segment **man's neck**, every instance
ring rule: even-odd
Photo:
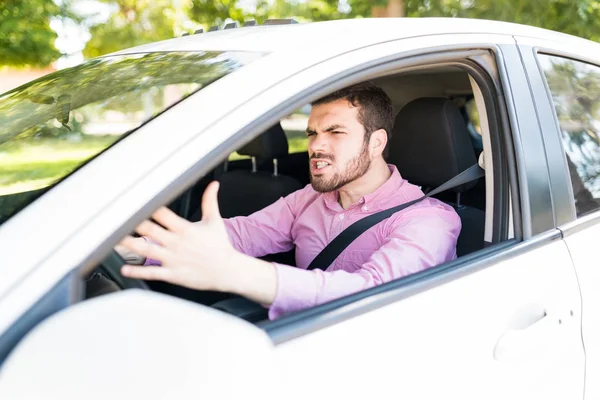
[[[356,203],[364,196],[374,192],[390,178],[391,172],[385,160],[381,159],[372,163],[368,171],[363,176],[339,189],[339,196],[338,201],[343,209],[347,209],[352,205]]]

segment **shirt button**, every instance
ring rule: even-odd
[[[343,220],[344,218],[344,214],[340,214],[339,217],[340,220]]]
[[[368,205],[367,207],[366,205],[362,207],[363,212],[364,211],[368,211]]]

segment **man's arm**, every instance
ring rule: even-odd
[[[460,218],[453,210],[424,208],[418,208],[405,214],[394,228],[391,234],[381,248],[372,254],[368,261],[354,272],[339,270],[331,272],[316,270],[309,271],[276,264],[277,290],[269,311],[269,318],[274,319],[284,314],[314,306],[353,293],[441,264],[456,257],[456,244],[461,226]]]
[[[123,251],[130,251],[148,259],[156,260],[161,266],[147,266],[123,265],[121,272],[124,276],[136,279],[159,280],[199,290],[212,290],[235,293],[269,306],[274,299],[277,283],[273,264],[246,255],[235,249],[230,242],[225,224],[219,213],[217,198],[218,182],[212,182],[204,192],[202,203],[203,217],[200,224],[194,224],[178,216],[166,207],[160,208],[151,216],[157,223],[148,220],[143,222],[136,228],[136,232],[149,240],[143,240],[129,236],[125,237],[119,245]]]
[[[265,255],[279,253],[291,250],[294,246],[291,234],[291,230],[295,215],[298,197],[302,196],[305,189],[301,189],[246,217],[234,217],[223,220],[231,245],[241,253],[254,257],[261,257]],[[161,262],[150,257],[143,257],[119,244],[114,248],[130,265],[160,266]],[[144,240],[153,242],[149,237],[137,239],[141,246],[145,245]],[[205,222],[200,221],[192,224],[200,229]]]
[[[143,243],[128,237],[122,243],[125,247],[146,257],[154,258],[162,262],[163,267],[139,267],[127,265],[122,268],[123,276],[148,280],[160,280],[200,290],[215,290],[235,293],[270,307],[269,316],[272,320],[286,313],[306,308],[404,276],[447,261],[455,257],[456,244],[460,228],[460,219],[454,211],[444,208],[419,208],[405,213],[394,228],[383,246],[358,270],[351,273],[344,271],[326,272],[318,270],[307,271],[279,264],[265,262],[246,255],[234,249],[229,240],[227,231],[218,210],[217,197],[218,183],[211,183],[203,195],[203,224],[197,227],[164,207],[154,212],[153,217],[162,227],[147,220],[135,229],[139,234],[147,236],[160,245],[154,245],[150,242]]]

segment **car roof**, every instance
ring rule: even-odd
[[[388,41],[414,37],[443,34],[497,34],[526,36],[567,43],[573,41],[590,43],[594,42],[573,36],[540,28],[512,23],[486,20],[453,18],[359,18],[340,20],[295,24],[251,26],[208,32],[166,40],[119,51],[110,55],[166,51],[187,51],[208,50],[231,51],[283,52],[298,51],[306,52],[312,49],[328,47],[333,55]]]

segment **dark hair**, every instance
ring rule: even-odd
[[[355,107],[359,107],[358,114],[359,121],[365,129],[365,142],[370,138],[371,133],[379,129],[383,129],[386,131],[389,144],[395,119],[393,106],[390,98],[381,88],[369,82],[363,82],[342,89],[325,96],[313,102],[312,106],[330,103],[338,100],[345,99]],[[387,154],[387,145],[383,155]]]

